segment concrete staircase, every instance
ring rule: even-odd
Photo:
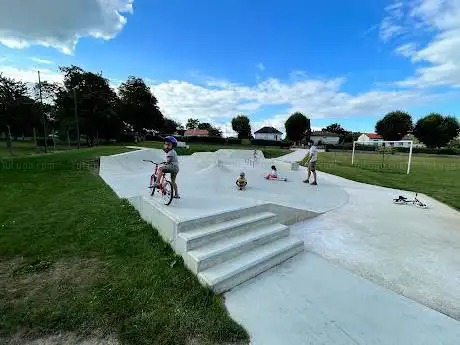
[[[225,213],[215,217],[204,219],[200,222],[195,221],[188,226],[182,226],[177,235],[176,242],[176,249],[183,255],[186,266],[195,273],[203,284],[209,286],[217,293],[224,292],[245,281],[284,261],[302,251],[304,247],[303,241],[290,237],[288,227],[278,222],[277,215],[269,212],[244,209]]]

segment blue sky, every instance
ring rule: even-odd
[[[150,84],[165,115],[180,121],[195,117],[215,123],[228,131],[229,120],[238,113],[248,114],[255,128],[264,125],[272,125],[282,130],[285,119],[294,111],[301,111],[312,118],[312,126],[319,128],[338,121],[346,129],[357,131],[373,131],[375,122],[388,111],[397,109],[408,110],[415,119],[432,111],[458,115],[458,88],[460,84],[460,6],[457,0],[359,1],[326,0],[319,2],[291,0],[269,2],[260,0],[168,0],[105,0],[103,7],[100,0],[68,0],[65,6],[58,6],[51,0],[44,0],[38,5],[24,7],[23,0],[0,5],[0,73],[33,82],[37,68],[41,70],[45,79],[60,81],[57,65],[77,64],[92,71],[102,71],[115,87],[130,75],[142,76]],[[32,13],[43,20],[30,20]]]

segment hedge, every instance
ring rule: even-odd
[[[251,141],[251,145],[258,146],[279,146],[283,145],[283,143],[279,141],[271,140],[253,139]]]
[[[415,153],[431,154],[448,155],[460,155],[460,149],[450,148],[424,148],[414,147],[412,152]],[[326,152],[334,150],[340,150],[351,151],[353,148],[353,144],[349,144],[335,145],[330,144],[326,146]],[[365,151],[378,152],[381,146],[366,145],[362,145],[356,144],[355,150],[361,151]],[[388,147],[387,145],[386,149],[391,148],[392,151],[396,152],[405,153],[409,153],[410,148],[404,147]]]
[[[219,144],[223,145],[227,144],[232,145],[241,145],[241,139],[233,138],[211,137],[187,136],[189,137],[178,136],[174,136],[178,141],[182,141],[188,143]],[[164,140],[164,136],[148,135],[145,138],[145,140],[162,142]]]

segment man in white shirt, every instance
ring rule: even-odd
[[[309,144],[310,149],[308,154],[309,158],[308,163],[308,174],[307,179],[302,182],[307,183],[309,183],[310,177],[312,174],[313,176],[313,181],[310,185],[317,185],[316,165],[317,159],[317,155],[318,151],[317,148],[312,140],[311,141],[310,139]]]

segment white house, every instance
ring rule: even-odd
[[[330,132],[324,131],[313,131],[310,136],[310,140],[312,140],[313,141],[315,145],[322,145],[331,144],[335,145],[339,143],[340,138],[338,134]]]
[[[254,133],[254,138],[258,140],[264,140],[281,141],[283,133],[272,127],[267,126],[262,128],[255,132]]]
[[[367,145],[382,145],[383,141],[384,141],[383,137],[377,134],[373,133],[364,133],[360,135],[357,140],[358,144]]]

